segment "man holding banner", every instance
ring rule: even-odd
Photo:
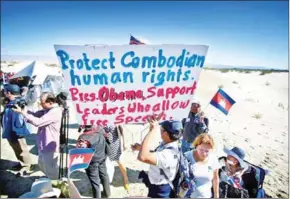
[[[177,121],[169,120],[162,122],[159,127],[158,119],[153,118],[149,120],[150,124],[150,128],[149,132],[144,139],[141,145],[137,143],[132,146],[132,150],[139,150],[138,159],[142,162],[149,164],[150,166],[148,173],[149,182],[147,186],[148,186],[148,197],[155,198],[166,198],[170,197],[171,192],[172,188],[169,182],[173,181],[176,175],[178,167],[180,154],[178,147],[178,140],[181,136],[182,126],[181,122]],[[153,151],[150,150],[150,145],[154,138],[154,133],[161,133],[162,143]]]

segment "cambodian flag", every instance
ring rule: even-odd
[[[241,179],[238,177],[229,177],[228,179],[228,183],[236,188],[241,189],[242,189],[241,183],[240,185]]]
[[[130,38],[130,43],[128,44],[133,45],[141,45],[146,44],[142,42],[131,35]]]
[[[212,105],[221,111],[226,115],[227,115],[230,109],[235,102],[232,98],[221,89],[220,88],[212,99],[210,103]]]
[[[69,154],[68,171],[68,177],[69,177],[71,173],[77,170],[89,168],[88,167],[94,154],[95,150],[91,148],[76,148],[74,149],[69,150]]]

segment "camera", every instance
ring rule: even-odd
[[[24,99],[20,98],[22,99],[17,99],[15,103],[11,105],[10,104],[10,108],[17,108],[16,105],[20,107],[22,109],[26,108],[24,107],[27,106],[27,103]]]
[[[68,93],[64,92],[60,92],[56,97],[56,100],[59,105],[64,107],[65,109],[67,107],[67,103]]]

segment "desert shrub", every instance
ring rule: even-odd
[[[285,109],[284,105],[280,102],[278,105],[278,107],[283,108],[281,109]]]
[[[258,113],[256,113],[253,117],[253,118],[258,119],[262,118],[262,114]]]

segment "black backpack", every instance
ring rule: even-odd
[[[240,189],[236,188],[233,186],[227,183],[222,181],[219,185],[219,198],[249,198],[249,195],[248,190],[244,189]]]

